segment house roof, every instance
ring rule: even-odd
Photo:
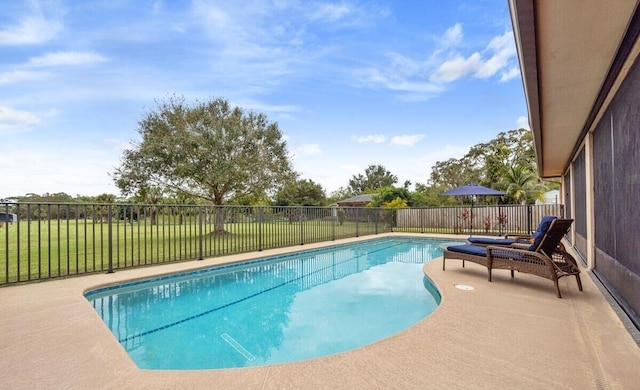
[[[607,106],[640,50],[640,42],[636,39],[640,30],[640,17],[637,0],[602,1],[598,0],[563,1],[525,0],[509,0],[509,4],[529,115],[529,121],[533,135],[539,173],[543,177],[555,177],[563,175],[580,145],[579,141],[599,122],[602,108]]]
[[[360,194],[362,195],[357,195],[353,197],[343,200],[337,202],[340,206],[340,204],[353,203],[366,203],[364,204],[371,202],[373,197],[376,194]]]

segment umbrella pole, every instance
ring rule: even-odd
[[[469,234],[470,238],[472,236],[473,226],[473,222],[474,214],[473,216],[474,204],[474,199],[475,195],[472,195],[471,198],[472,200],[470,214],[470,227]]]

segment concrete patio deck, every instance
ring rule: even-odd
[[[579,292],[574,278],[563,278],[559,284],[564,298],[557,299],[552,281],[519,273],[511,280],[508,271],[498,270],[493,272],[493,282],[488,282],[486,269],[476,264],[447,261],[447,270],[443,272],[441,258],[426,264],[423,269],[442,293],[442,303],[437,310],[414,326],[392,337],[353,351],[307,361],[256,368],[190,371],[155,371],[138,369],[84,297],[83,292],[96,286],[257,257],[255,253],[65,279],[0,289],[0,389],[352,389],[422,389],[426,388],[523,389],[629,389],[640,387],[640,349],[633,337],[587,272],[582,273],[584,292]],[[314,244],[259,253],[260,257],[322,246],[327,244]],[[471,292],[455,288],[457,284],[473,286]]]

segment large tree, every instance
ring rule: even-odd
[[[369,192],[375,192],[383,187],[393,186],[398,180],[397,176],[388,171],[384,166],[371,164],[367,167],[364,174],[353,175],[349,182],[349,188],[351,192],[357,195]]]
[[[232,108],[226,100],[218,99],[188,104],[181,98],[172,97],[166,100],[157,102],[157,106],[148,112],[138,124],[141,141],[133,143],[131,148],[124,151],[121,164],[113,174],[114,181],[124,194],[144,193],[148,188],[158,188],[207,200],[218,206],[226,203],[229,199],[275,191],[295,177],[282,133],[275,122],[270,122],[264,114],[246,112],[238,107]],[[217,218],[216,232],[223,232],[222,220]]]
[[[375,207],[382,207],[387,204],[390,204],[398,199],[400,200],[396,204],[400,203],[404,204],[404,207],[410,206],[409,207],[413,206],[412,197],[409,191],[406,187],[398,187],[389,186],[380,188],[377,194],[373,196],[371,201],[368,206]]]
[[[477,183],[503,190],[503,179],[507,173],[508,168],[514,166],[524,166],[535,172],[535,161],[531,131],[523,129],[499,133],[497,137],[486,143],[482,143],[472,146],[467,154],[459,159],[452,158],[443,162],[439,161],[432,168],[429,185],[444,188],[450,188],[471,183]]]
[[[327,201],[325,192],[321,185],[309,179],[302,179],[300,180],[288,183],[280,190],[275,194],[275,204],[278,206],[325,206]]]
[[[327,200],[327,202],[331,204],[337,202],[341,200],[347,199],[355,195],[353,193],[349,188],[344,187],[340,187],[332,192]]]

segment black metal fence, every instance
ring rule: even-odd
[[[1,203],[0,211],[0,285],[4,285],[98,272],[111,272],[120,269],[147,265],[205,258],[370,235],[388,232],[406,232],[448,234],[454,233],[499,235],[524,233],[535,229],[541,217],[548,214],[562,216],[562,205],[522,206],[496,206],[399,209],[368,208],[232,206],[121,204],[39,203]]]

